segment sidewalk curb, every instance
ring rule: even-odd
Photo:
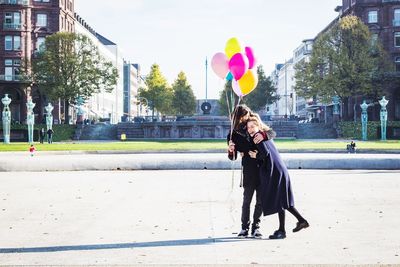
[[[18,172],[25,171],[29,172],[58,171],[102,171],[125,170],[185,170],[189,169],[198,170],[210,169],[211,170],[218,170],[241,169],[241,160],[230,161],[225,153],[172,153],[150,154],[70,154],[66,155],[42,154],[38,153],[33,158],[25,154],[9,156],[4,155],[0,157],[0,171],[7,172]],[[360,154],[288,153],[282,153],[281,155],[289,169],[321,169],[370,170],[400,170],[400,155],[390,154]]]

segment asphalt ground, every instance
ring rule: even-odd
[[[239,186],[240,170],[161,170],[151,171],[0,172],[0,265],[111,265],[208,264],[212,265],[239,264],[400,264],[400,218],[399,214],[400,198],[400,170],[290,170],[296,205],[297,209],[307,218],[311,226],[297,233],[290,232],[295,225],[295,219],[287,213],[287,238],[283,240],[269,240],[239,239],[235,237],[240,228],[240,216],[243,190]],[[278,226],[277,215],[262,218],[261,230],[265,237],[271,234]]]

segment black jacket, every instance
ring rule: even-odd
[[[236,160],[238,151],[244,153],[244,156],[242,157],[243,177],[243,185],[244,187],[248,186],[252,186],[256,187],[260,184],[259,173],[259,161],[250,157],[248,153],[249,151],[253,151],[257,150],[257,148],[252,141],[246,130],[243,125],[239,130],[233,130],[232,135],[232,140],[235,144],[235,149],[234,153],[228,153],[228,157],[232,160]],[[227,137],[228,145],[231,137],[229,133]]]

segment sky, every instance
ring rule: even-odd
[[[223,52],[227,41],[232,37],[238,38],[242,46],[249,46],[253,48],[258,65],[262,64],[268,77],[276,63],[281,63],[292,57],[293,51],[301,44],[302,40],[313,38],[339,14],[333,10],[336,6],[341,5],[342,0],[113,0],[75,0],[75,10],[93,29],[118,45],[127,61],[140,64],[142,75],[149,74],[151,64],[157,63],[170,85],[174,82],[180,71],[184,71],[197,99],[204,99],[206,95],[206,72],[205,61],[208,57],[209,64],[213,55],[218,52]],[[208,99],[218,98],[220,92],[225,84],[218,78],[209,65],[208,70]]]

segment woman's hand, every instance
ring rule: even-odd
[[[258,144],[264,140],[264,138],[262,134],[260,133],[256,133],[253,139],[254,143],[257,144]]]
[[[255,159],[256,158],[257,158],[258,151],[256,150],[254,151],[250,151],[248,152],[250,157]]]
[[[233,153],[235,150],[235,143],[230,140],[229,142],[228,151],[229,153]]]

